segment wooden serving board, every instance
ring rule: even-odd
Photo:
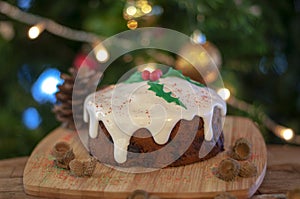
[[[23,180],[25,192],[31,195],[61,198],[119,198],[125,199],[133,191],[137,189],[141,189],[163,198],[212,198],[218,194],[225,191],[231,193],[239,198],[246,198],[252,196],[260,185],[265,175],[267,155],[266,146],[260,132],[253,122],[247,118],[235,117],[227,117],[224,125],[225,145],[225,152],[219,154],[215,157],[206,161],[185,166],[157,170],[152,172],[136,174],[119,171],[106,166],[98,162],[93,177],[75,177],[70,175],[69,171],[56,168],[53,163],[53,158],[50,153],[55,143],[59,141],[65,141],[71,144],[77,158],[81,159],[85,159],[89,157],[88,153],[81,143],[79,138],[76,133],[62,128],[57,128],[41,141],[32,153],[25,168]],[[227,157],[227,152],[229,148],[239,137],[245,137],[253,144],[253,153],[249,161],[255,163],[258,168],[258,176],[250,178],[244,178],[238,177],[234,182],[226,182],[219,179],[211,172],[216,168],[220,161]]]

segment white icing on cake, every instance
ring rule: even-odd
[[[96,138],[98,131],[99,121],[102,121],[104,125],[110,134],[114,143],[114,158],[119,163],[124,163],[127,158],[127,149],[130,139],[134,132],[141,128],[145,128],[149,130],[157,144],[165,144],[168,140],[172,130],[178,121],[182,119],[191,120],[196,116],[202,117],[204,121],[204,130],[205,140],[210,141],[213,137],[212,123],[213,111],[215,107],[220,108],[222,116],[226,115],[226,104],[218,94],[210,88],[197,86],[183,79],[175,77],[168,77],[159,79],[159,83],[164,85],[164,91],[167,92],[171,91],[173,97],[177,97],[185,105],[187,109],[172,102],[170,103],[166,101],[162,98],[157,96],[155,92],[148,90],[149,86],[146,81],[134,83],[121,83],[91,94],[86,99],[84,105],[84,118],[85,122],[89,122],[89,134],[91,138]]]

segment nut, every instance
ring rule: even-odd
[[[235,144],[232,148],[232,150],[229,154],[233,159],[240,160],[247,160],[251,155],[252,151],[252,147],[250,143],[247,139],[243,138],[239,138],[241,139],[236,140]]]
[[[130,199],[148,199],[149,197],[148,193],[146,191],[142,190],[136,190],[132,192],[132,194],[127,198]]]
[[[68,164],[69,166],[70,161],[74,159],[75,157],[73,150],[69,144],[65,142],[59,142],[55,144],[52,151],[52,155],[53,155],[55,159],[54,162],[57,167],[62,168],[68,169],[69,168]]]
[[[92,157],[93,158],[90,158],[86,161],[83,162],[83,174],[86,176],[92,176],[93,173],[95,169],[97,161],[96,159]]]
[[[257,168],[255,164],[251,162],[247,161],[243,163],[242,162],[241,167],[239,172],[239,176],[242,177],[246,178],[253,177],[257,175]]]
[[[240,165],[236,160],[229,158],[222,160],[219,165],[217,169],[217,171],[216,176],[221,179],[225,181],[230,181],[234,180],[236,176],[238,176],[240,168]]]
[[[71,173],[72,174],[78,177],[82,177],[84,174],[84,165],[82,161],[75,159],[71,161],[69,165]]]

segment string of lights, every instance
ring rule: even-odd
[[[20,9],[6,2],[2,1],[0,1],[0,13],[1,13],[13,19],[18,21],[29,25],[34,25],[28,30],[28,35],[30,39],[34,39],[36,38],[45,30],[55,35],[71,40],[90,43],[98,43],[101,39],[99,36],[92,33],[87,32],[79,30],[72,29],[68,27],[62,25],[52,20],[20,10]]]
[[[109,58],[109,54],[103,46],[99,45],[100,41],[104,39],[98,35],[89,32],[78,30],[72,29],[68,27],[62,25],[50,19],[46,18],[23,11],[16,7],[4,1],[0,1],[0,13],[1,13],[17,21],[27,24],[32,26],[28,31],[28,37],[31,39],[36,39],[42,32],[46,30],[51,33],[58,36],[71,40],[82,42],[90,43],[94,47],[94,51],[96,59],[100,62],[106,62]],[[290,143],[300,144],[300,136],[295,134],[293,130],[284,126],[278,124],[268,117],[265,113],[260,113],[262,114],[260,118],[265,126],[276,135],[287,142]],[[247,103],[232,96],[229,90],[225,88],[218,90],[218,92],[229,105],[233,107],[249,113],[253,112],[256,108],[254,106]],[[149,54],[153,56],[157,61],[167,62],[166,64],[174,63],[174,60],[166,55],[163,56],[151,51]],[[127,5],[126,13],[130,16],[134,16],[136,13],[136,11],[132,5]],[[147,13],[151,11],[148,3],[144,9],[150,9],[142,12]]]
[[[261,111],[259,114],[261,120],[264,125],[277,136],[289,143],[298,144],[300,144],[300,136],[295,134],[293,130],[287,127],[278,124],[269,117],[263,112]],[[252,113],[255,111],[255,107],[253,105],[249,104],[244,101],[238,99],[230,94],[230,90],[226,89],[228,94],[227,95],[226,100],[229,105],[233,107],[248,113]]]

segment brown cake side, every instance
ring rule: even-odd
[[[170,167],[177,166],[182,166],[209,159],[215,156],[219,153],[224,150],[224,136],[222,130],[222,118],[220,110],[221,109],[215,108],[212,123],[214,135],[213,141],[211,143],[210,147],[202,148],[201,150],[207,151],[207,155],[203,157],[199,157],[199,151],[204,141],[204,125],[202,117],[195,116],[191,121],[181,120],[176,124],[171,133],[168,141],[165,145],[160,145],[156,143],[148,130],[144,128],[137,130],[130,139],[130,143],[128,149],[127,161],[121,164],[117,163],[114,158],[114,145],[109,133],[101,121],[99,123],[100,126],[97,138],[89,138],[89,147],[91,155],[95,156],[100,162],[114,166],[129,167],[136,166],[154,168],[160,168],[170,166]]]

